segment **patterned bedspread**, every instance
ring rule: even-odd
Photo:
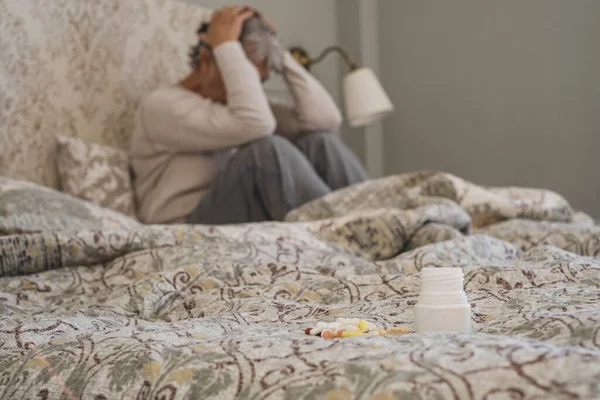
[[[479,187],[447,173],[421,172],[370,181],[329,195],[291,212],[287,222],[218,227],[198,226],[147,226],[54,191],[22,182],[0,178],[0,399],[371,399],[587,399],[600,397],[600,230],[586,214],[575,212],[561,196],[544,190]],[[465,275],[465,288],[472,306],[473,334],[439,334],[325,339],[305,335],[303,330],[319,321],[340,317],[363,318],[382,326],[412,326],[421,268],[439,266],[463,268]]]

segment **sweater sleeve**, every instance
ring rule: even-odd
[[[289,138],[292,138],[302,133],[311,132],[338,132],[342,122],[342,116],[335,102],[322,84],[294,59],[290,53],[286,52],[284,58],[284,77],[289,87],[295,102],[295,108],[283,104],[273,103],[271,106],[277,122],[276,134]]]
[[[216,150],[240,145],[263,136],[272,134],[275,130],[276,122],[260,80],[258,72],[245,55],[240,43],[231,41],[219,46],[214,49],[213,53],[223,78],[227,93],[227,105],[219,104],[183,88],[174,88],[153,94],[142,106],[142,116],[145,129],[150,139],[158,146],[174,152],[190,153]]]

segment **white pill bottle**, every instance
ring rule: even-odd
[[[464,276],[461,268],[424,268],[421,272],[421,287],[418,301],[415,307],[415,329],[417,333],[440,332],[471,332],[471,308],[463,287]]]

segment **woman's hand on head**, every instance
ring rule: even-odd
[[[242,27],[245,21],[254,15],[254,11],[246,6],[235,6],[231,7],[225,7],[215,12],[212,17],[208,31],[206,35],[206,41],[211,47],[215,48],[224,43],[231,41],[237,41],[241,33]]]

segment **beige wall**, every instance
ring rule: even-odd
[[[479,183],[490,185],[520,185],[551,188],[565,195],[574,206],[600,217],[600,27],[600,0],[379,0],[380,62],[384,83],[396,106],[396,114],[384,123],[386,174],[428,168],[449,171]]]

